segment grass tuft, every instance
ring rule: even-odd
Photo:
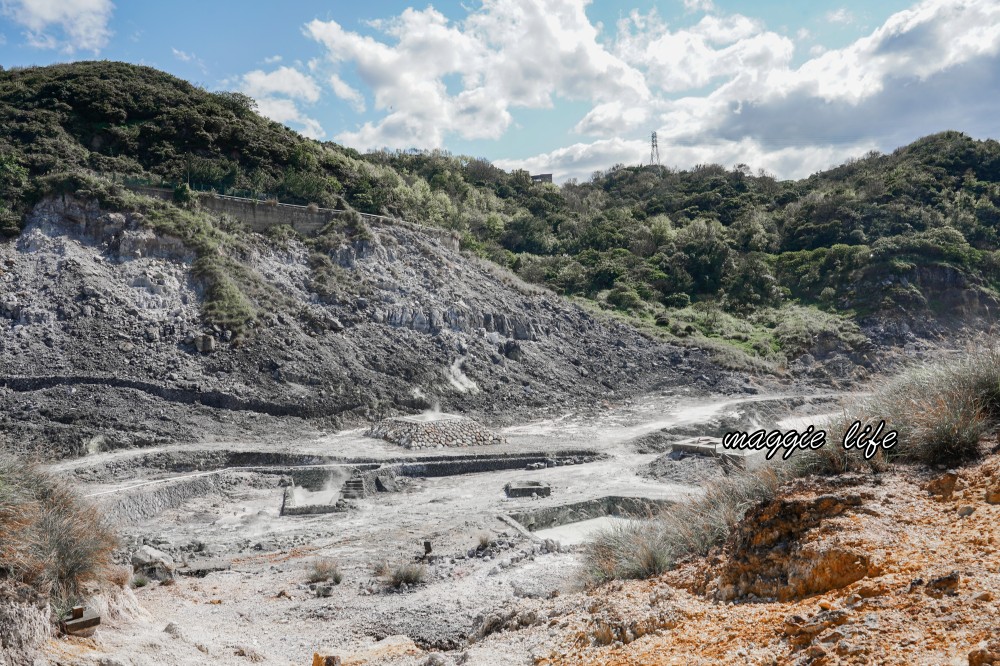
[[[343,575],[336,562],[328,558],[320,558],[313,561],[307,579],[308,583],[316,583],[325,581],[329,581],[339,585],[342,581]]]
[[[929,465],[959,465],[975,459],[981,454],[980,439],[1000,423],[1000,347],[969,349],[960,359],[950,359],[910,370],[878,386],[868,397],[845,409],[843,414],[827,427],[829,445],[804,458],[808,472],[839,473],[850,471],[881,471],[893,462]],[[898,444],[867,460],[856,450],[845,451],[842,443],[849,428],[856,421],[875,427],[884,420],[888,429],[898,431]]]
[[[399,588],[404,584],[411,586],[423,583],[426,577],[426,568],[422,565],[412,563],[408,563],[397,566],[393,568],[389,575],[389,584],[395,588]]]
[[[111,573],[111,555],[117,544],[117,539],[96,508],[79,499],[64,482],[9,455],[0,455],[0,571],[4,576],[31,586],[51,599],[55,606],[72,602],[80,597],[84,585],[93,581],[105,581]]]

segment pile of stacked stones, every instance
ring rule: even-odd
[[[419,420],[408,417],[395,417],[386,419],[374,425],[368,432],[369,436],[380,438],[410,449],[481,446],[507,443],[503,436],[491,432],[475,421],[464,417],[450,416],[436,420]]]

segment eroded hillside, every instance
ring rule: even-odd
[[[32,448],[43,442],[61,454],[206,437],[213,433],[267,432],[284,416],[281,428],[311,428],[303,419],[320,420],[332,426],[391,412],[421,410],[435,405],[481,415],[492,421],[509,421],[517,411],[544,408],[564,410],[666,384],[724,391],[737,387],[698,352],[648,340],[625,325],[607,323],[478,259],[470,258],[410,225],[374,226],[361,237],[345,237],[322,253],[321,273],[315,269],[316,253],[292,237],[278,242],[247,233],[235,261],[256,292],[255,317],[234,330],[204,324],[205,282],[192,274],[196,252],[179,238],[150,231],[140,213],[102,211],[98,205],[60,196],[36,206],[21,237],[0,247],[3,288],[0,311],[9,332],[0,339],[3,430],[14,448]]]

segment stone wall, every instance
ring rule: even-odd
[[[651,517],[675,504],[670,500],[609,496],[601,498],[557,506],[552,506],[526,512],[511,512],[510,517],[531,531],[534,531],[606,516],[615,516],[641,519]]]
[[[275,226],[288,225],[303,235],[313,235],[331,221],[348,213],[344,210],[312,207],[291,204],[277,203],[201,192],[198,196],[199,205],[204,209],[220,214],[231,215],[255,231],[262,232]],[[384,216],[360,213],[362,220],[372,224],[390,224],[417,230],[436,239],[451,250],[458,251],[460,247],[459,236],[453,231],[419,225]],[[169,189],[143,186],[128,186],[132,190],[143,195],[169,201],[173,201],[173,191]]]
[[[472,419],[451,415],[443,415],[437,420],[422,420],[418,417],[391,417],[376,424],[367,432],[368,436],[379,438],[410,449],[481,446],[507,443],[503,436],[492,432]]]
[[[399,486],[397,479],[398,466],[383,466],[376,469],[361,471],[359,475],[363,484],[365,496],[372,495],[378,492],[398,492]]]
[[[218,474],[208,474],[202,476],[198,476],[143,485],[117,493],[101,497],[99,501],[103,512],[112,524],[123,525],[134,524],[158,514],[166,510],[180,506],[191,499],[215,493],[219,491]]]

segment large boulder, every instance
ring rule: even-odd
[[[172,558],[167,554],[148,545],[144,545],[134,552],[131,560],[134,572],[158,580],[164,580],[173,577],[176,567]]]

